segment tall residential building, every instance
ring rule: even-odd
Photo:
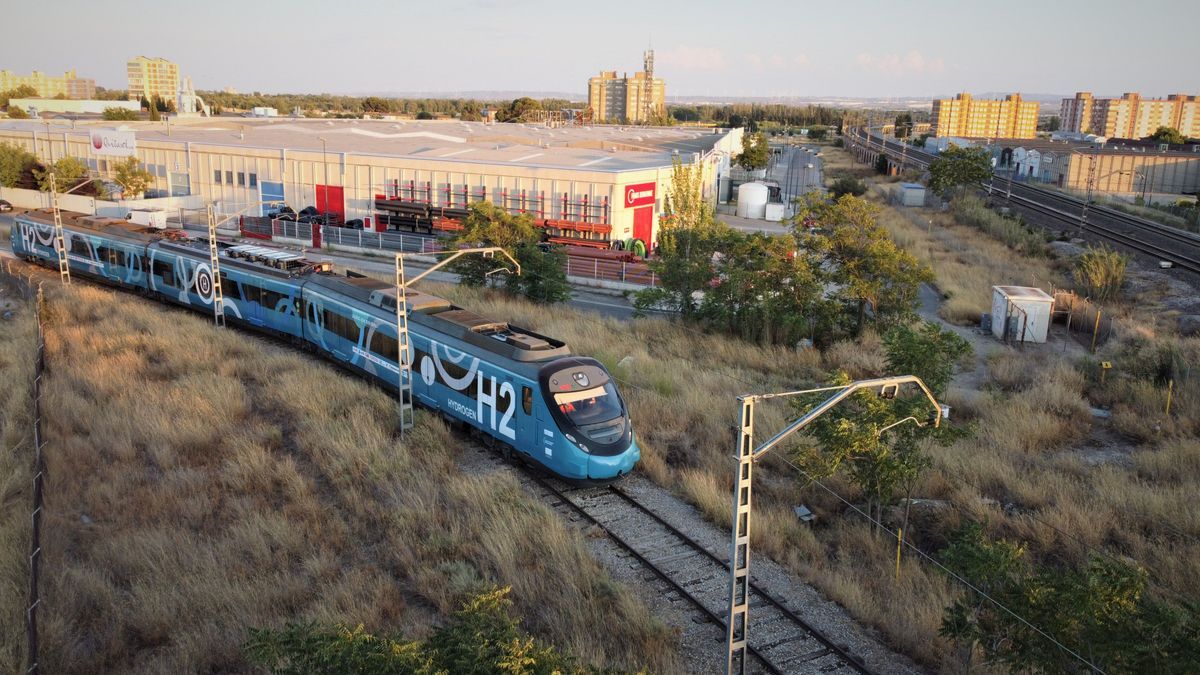
[[[937,137],[995,138],[1035,138],[1039,103],[1032,101],[1022,101],[1020,94],[1011,94],[1000,100],[975,99],[968,93],[959,93],[954,99],[934,100],[932,108],[932,134]]]
[[[127,62],[128,86],[128,99],[137,101],[143,97],[151,101],[155,95],[166,101],[174,101],[179,87],[179,72],[178,65],[163,58],[150,58],[139,56]]]
[[[639,123],[648,122],[665,115],[665,81],[654,76],[654,50],[647,50],[644,54],[644,70],[636,73],[631,77],[626,74],[618,78],[616,71],[601,71],[600,75],[589,79],[588,94],[588,105],[595,120],[604,121]]]
[[[1188,138],[1200,137],[1200,97],[1174,93],[1165,99],[1143,99],[1138,93],[1128,92],[1120,98],[1097,99],[1089,92],[1078,92],[1074,98],[1062,100],[1060,115],[1062,122],[1061,130],[1115,138],[1143,138],[1152,134],[1161,126],[1175,128]]]
[[[89,99],[95,97],[95,81],[91,79],[78,77],[75,70],[66,71],[62,77],[49,76],[36,70],[29,76],[17,75],[7,70],[0,70],[0,91],[13,89],[22,85],[27,85],[37,90],[37,96],[43,98],[53,98],[60,95],[64,95],[72,99]]]

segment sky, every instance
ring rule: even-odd
[[[586,79],[602,70],[638,71],[643,49],[654,46],[657,74],[666,80],[668,96],[761,96],[870,97],[946,95],[960,91],[1071,94],[1082,89],[1100,95],[1136,91],[1148,96],[1200,92],[1200,40],[1193,34],[1200,9],[1195,0],[933,0],[860,0],[854,3],[802,1],[710,2],[483,0],[352,0],[230,1],[47,0],[9,3],[3,13],[0,67],[23,74],[35,69],[56,75],[70,68],[108,88],[126,88],[125,61],[139,54],[169,58],[202,90],[233,87],[242,92],[313,93],[521,91],[586,93]]]

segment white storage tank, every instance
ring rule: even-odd
[[[1002,340],[1009,341],[1042,343],[1046,342],[1054,302],[1054,298],[1039,288],[1015,286],[993,286],[992,321],[992,333]]]
[[[768,187],[761,183],[746,183],[738,186],[737,215],[744,218],[761,219],[765,218],[769,192]]]

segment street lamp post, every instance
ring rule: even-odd
[[[845,385],[769,394],[739,396],[739,428],[735,457],[738,461],[734,484],[730,560],[730,601],[727,619],[727,674],[745,673],[747,669],[746,658],[749,645],[750,565],[750,543],[753,465],[756,461],[793,434],[801,430],[857,391],[879,387],[881,396],[893,399],[902,385],[912,383],[918,385],[931,404],[933,411],[928,423],[938,426],[945,413],[929,389],[919,377],[909,375],[855,381]],[[827,391],[833,394],[758,447],[753,446],[755,404],[761,401]],[[886,428],[911,421],[923,426],[916,418],[909,417]]]

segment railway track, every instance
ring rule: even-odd
[[[710,551],[618,486],[598,488],[574,488],[535,474],[533,469],[523,468],[520,474],[527,488],[566,520],[598,528],[620,549],[648,572],[647,582],[652,589],[671,600],[684,600],[724,635],[728,590],[728,562]],[[754,663],[746,663],[749,672],[783,673],[872,673],[861,660],[810,625],[783,601],[752,582],[751,643],[748,651]]]
[[[1007,194],[1011,188],[1011,199],[1023,208],[1049,217],[1108,241],[1171,263],[1175,267],[1200,275],[1200,236],[1166,225],[1134,216],[1093,202],[1088,206],[1089,216],[1086,222],[1082,218],[1084,199],[1024,183],[1001,181],[997,175],[984,185],[993,194]],[[881,143],[879,139],[867,138],[855,133],[855,141],[871,148],[884,148],[889,154],[901,152],[891,140]],[[906,162],[918,166],[927,167],[933,156],[910,149],[907,153]]]

